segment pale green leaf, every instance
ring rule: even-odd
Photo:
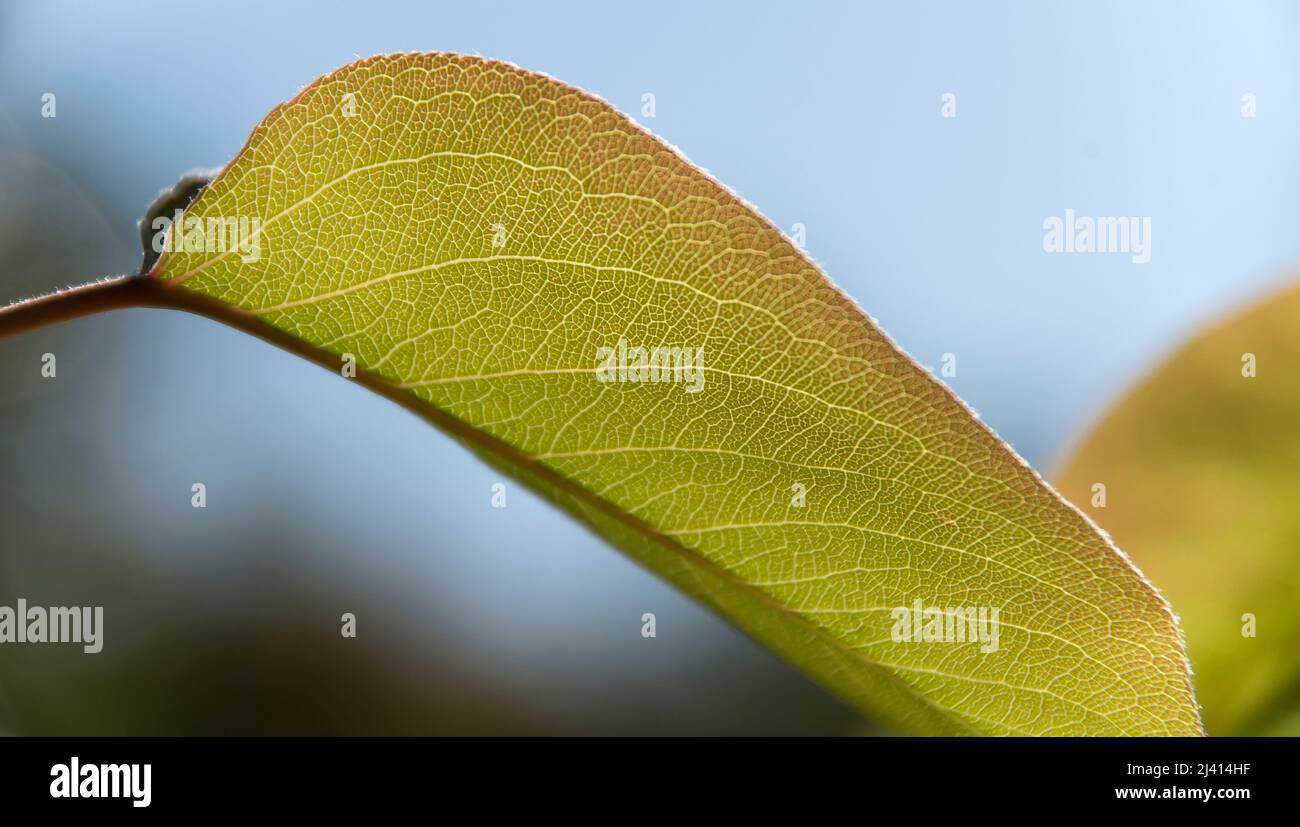
[[[1090,503],[1092,485],[1106,485],[1106,505],[1092,514],[1160,585],[1181,617],[1208,732],[1217,735],[1275,732],[1287,714],[1294,732],[1300,733],[1300,708],[1294,703],[1300,679],[1300,402],[1300,288],[1292,288],[1201,332],[1119,402],[1084,440],[1058,476],[1065,494]]]
[[[269,116],[188,214],[198,220],[256,218],[261,224],[246,251],[170,252],[152,272],[174,288],[239,308],[247,327],[306,343],[326,364],[354,354],[367,384],[417,410],[584,521],[635,558],[717,610],[863,710],[902,730],[921,733],[1068,734],[1195,734],[1201,731],[1179,636],[1169,608],[1126,559],[936,382],[904,355],[771,224],[675,152],[602,102],[563,84],[500,63],[450,55],[407,55],[363,60],[319,81]],[[892,610],[920,600],[925,608],[999,610],[998,650],[967,642],[895,642]],[[632,347],[702,348],[703,382],[599,382],[597,352],[622,340]]]

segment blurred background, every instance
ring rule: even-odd
[[[1046,469],[1115,398],[1201,325],[1274,289],[1300,258],[1300,7],[1287,2],[1159,3],[579,3],[19,3],[0,1],[0,302],[139,267],[138,219],[154,196],[191,168],[223,166],[265,114],[318,76],[363,56],[398,51],[455,51],[507,60],[589,90],[636,118],[786,228],[803,223],[811,255],[911,354],[930,367],[955,354],[954,389],[1033,465]],[[396,406],[261,342],[197,317],[131,309],[0,342],[0,604],[103,605],[105,650],[90,657],[74,646],[0,646],[0,732],[21,734],[340,733],[871,733],[874,726],[743,636]],[[1081,215],[1152,216],[1151,263],[1134,266],[1126,256],[1044,254],[1042,221],[1070,207]],[[57,379],[40,378],[41,354],[57,354]],[[357,639],[340,637],[341,613],[357,615]],[[492,484],[505,481],[509,507],[491,508]],[[207,509],[190,507],[193,483],[207,485]],[[656,613],[657,638],[641,638],[642,613]],[[957,118],[940,117],[943,94],[956,95]],[[1242,118],[1242,95],[1255,95],[1257,118]],[[55,95],[56,118],[41,117],[45,93]],[[655,95],[654,118],[641,115],[644,94]]]

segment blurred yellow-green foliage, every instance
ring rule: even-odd
[[[1300,287],[1291,287],[1198,334],[1109,412],[1057,475],[1062,493],[1094,517],[1168,598],[1181,617],[1208,734],[1300,734],[1300,486]],[[1105,507],[1093,506],[1095,484],[1105,485]],[[1255,619],[1254,636],[1249,635],[1249,614]]]

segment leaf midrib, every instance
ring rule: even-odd
[[[740,580],[731,572],[657,530],[543,462],[369,370],[359,366],[353,381],[416,414],[457,439],[464,439],[504,461],[524,467],[568,495],[595,508],[670,551],[690,565],[705,569],[736,589],[753,596],[776,611],[785,621],[794,623],[873,670],[917,700],[939,712],[972,735],[985,734],[967,720],[980,720],[938,702],[890,671],[891,667],[866,657],[840,639],[783,604],[764,591]],[[317,347],[237,307],[147,276],[141,286],[146,295],[137,306],[174,309],[211,319],[286,350],[336,375],[336,355]],[[1000,722],[982,721],[1015,732],[1015,728]]]

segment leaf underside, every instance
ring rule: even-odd
[[[753,209],[605,103],[557,81],[493,61],[442,53],[369,58],[324,77],[269,115],[236,158],[190,208],[186,218],[258,218],[257,257],[236,251],[166,252],[151,275],[240,309],[328,354],[352,354],[367,372],[483,438],[473,449],[513,473],[639,561],[718,611],[863,711],[903,731],[928,734],[1200,734],[1179,632],[1168,606],[1130,563],[940,385],[901,352],[785,237]],[[995,607],[1001,612],[997,652],[966,642],[895,642],[893,609],[916,602],[941,609]],[[701,348],[703,388],[690,393],[683,382],[604,382],[596,376],[598,348]]]
[[[1208,733],[1219,735],[1300,734],[1300,706],[1296,701],[1300,680],[1300,556],[1300,383],[1295,378],[1300,359],[1300,286],[1293,286],[1199,333],[1116,405],[1080,445],[1058,475],[1063,493],[1084,499],[1095,481],[1107,484],[1107,507],[1098,517],[1175,602],[1186,632]]]

